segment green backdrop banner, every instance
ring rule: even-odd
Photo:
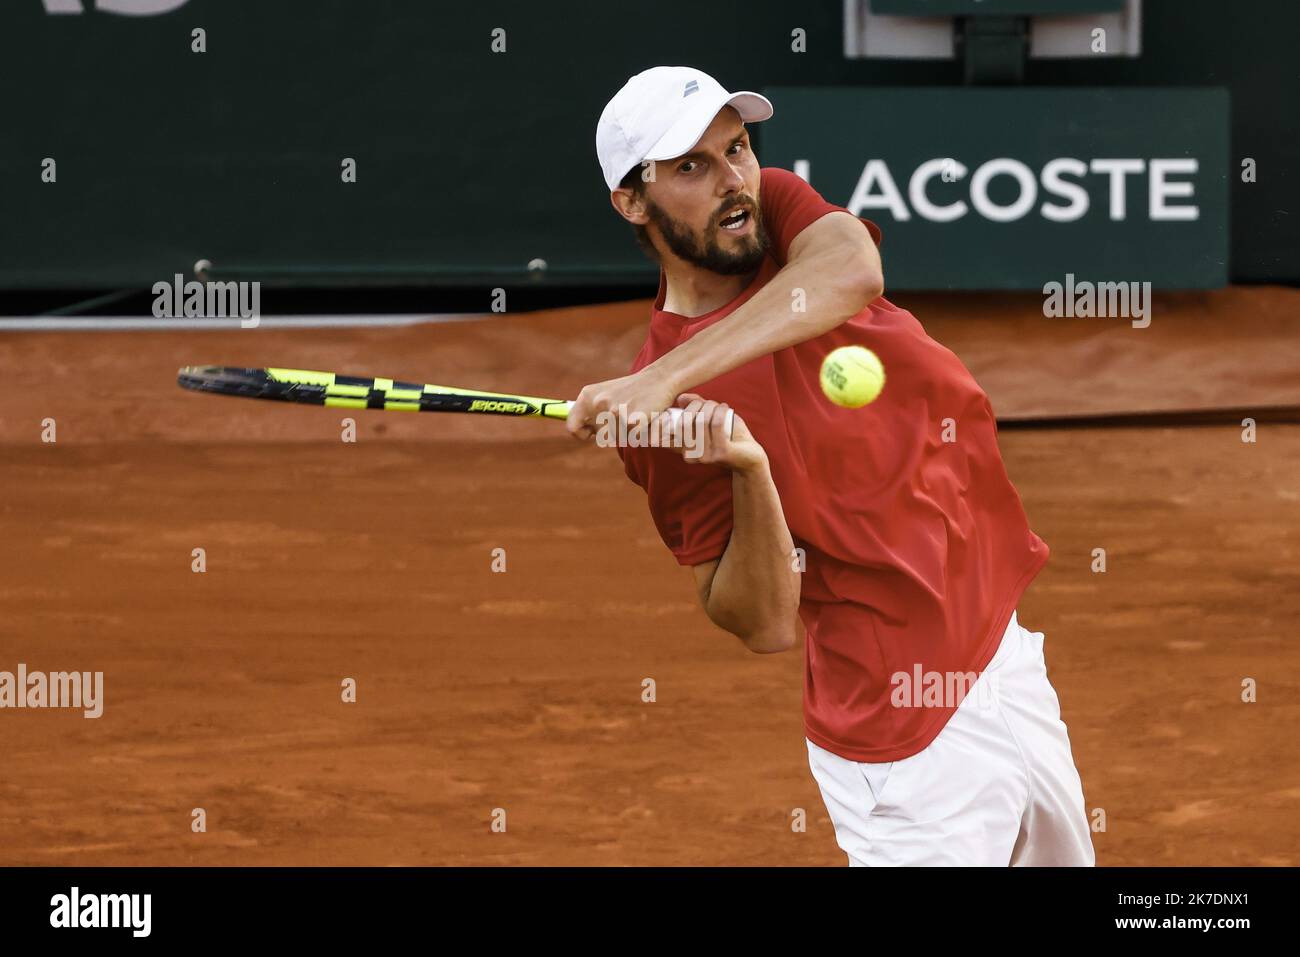
[[[842,2],[791,5],[787,0],[665,1],[645,16],[623,5],[569,0],[468,4],[405,0],[281,2],[262,0],[9,0],[0,6],[0,289],[143,289],[211,259],[215,276],[321,283],[453,283],[526,278],[531,260],[546,260],[549,276],[575,282],[652,282],[653,272],[610,207],[594,154],[594,127],[602,105],[629,75],[654,64],[696,64],[732,88],[766,90],[776,99],[776,118],[754,128],[759,157],[768,165],[809,159],[811,181],[841,203],[848,201],[868,160],[883,159],[910,212],[909,183],[920,162],[952,154],[968,171],[954,183],[932,178],[925,193],[937,204],[970,199],[973,176],[991,159],[1009,157],[1028,166],[1042,203],[1051,199],[1043,168],[1053,159],[1139,159],[1145,168],[1126,177],[1127,221],[1106,219],[1108,173],[1080,176],[1091,206],[1078,221],[1047,222],[1037,210],[1006,224],[972,211],[950,224],[893,220],[888,210],[872,210],[885,227],[891,286],[1035,284],[1074,265],[1204,287],[1225,281],[1225,139],[1230,118],[1231,280],[1300,282],[1300,230],[1295,230],[1300,154],[1293,115],[1300,85],[1289,43],[1300,26],[1300,5],[1280,5],[1265,16],[1236,15],[1215,0],[1143,4],[1143,57],[1029,62],[1025,88],[960,90],[960,61],[846,60]],[[1149,216],[1152,159],[1198,161],[1195,175],[1161,166],[1169,208],[1192,202],[1176,189],[1191,182],[1200,219],[1155,221]],[[990,201],[1012,202],[1016,174],[987,174]],[[849,113],[823,120],[825,97],[842,97]],[[1257,181],[1237,175],[1246,157],[1259,164]],[[355,160],[355,182],[343,181],[348,159]]]
[[[1088,280],[1150,282],[1158,288],[1204,288],[1225,285],[1228,275],[1228,96],[1216,89],[802,89],[771,89],[777,112],[764,135],[764,162],[797,170],[829,199],[875,221],[884,229],[889,284],[904,288],[1039,288],[1068,274]]]

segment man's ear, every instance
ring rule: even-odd
[[[628,222],[634,225],[645,225],[649,222],[644,195],[638,196],[634,190],[628,188],[620,187],[610,192],[610,202],[617,213]]]

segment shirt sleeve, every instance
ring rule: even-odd
[[[733,507],[730,471],[722,467],[688,464],[672,450],[639,447],[619,448],[628,477],[646,491],[649,510],[660,537],[681,565],[691,566],[721,558],[729,542],[733,525]]]
[[[834,211],[849,212],[845,208],[828,202],[809,184],[792,172],[777,168],[763,168],[761,172],[760,199],[762,214],[772,245],[772,255],[782,267],[787,262],[789,247],[802,230],[826,214]],[[882,238],[880,228],[872,221],[858,217],[868,230],[874,242],[879,246]]]

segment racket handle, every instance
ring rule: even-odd
[[[726,413],[725,420],[725,429],[728,439],[733,438],[734,414],[734,410],[729,408]],[[682,409],[674,407],[667,410],[670,416],[675,422],[679,421],[684,412]]]

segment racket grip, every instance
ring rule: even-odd
[[[734,410],[729,408],[726,413],[725,420],[725,428],[728,439],[733,438],[734,416]],[[682,409],[674,407],[667,410],[675,423],[679,421],[684,412]]]

